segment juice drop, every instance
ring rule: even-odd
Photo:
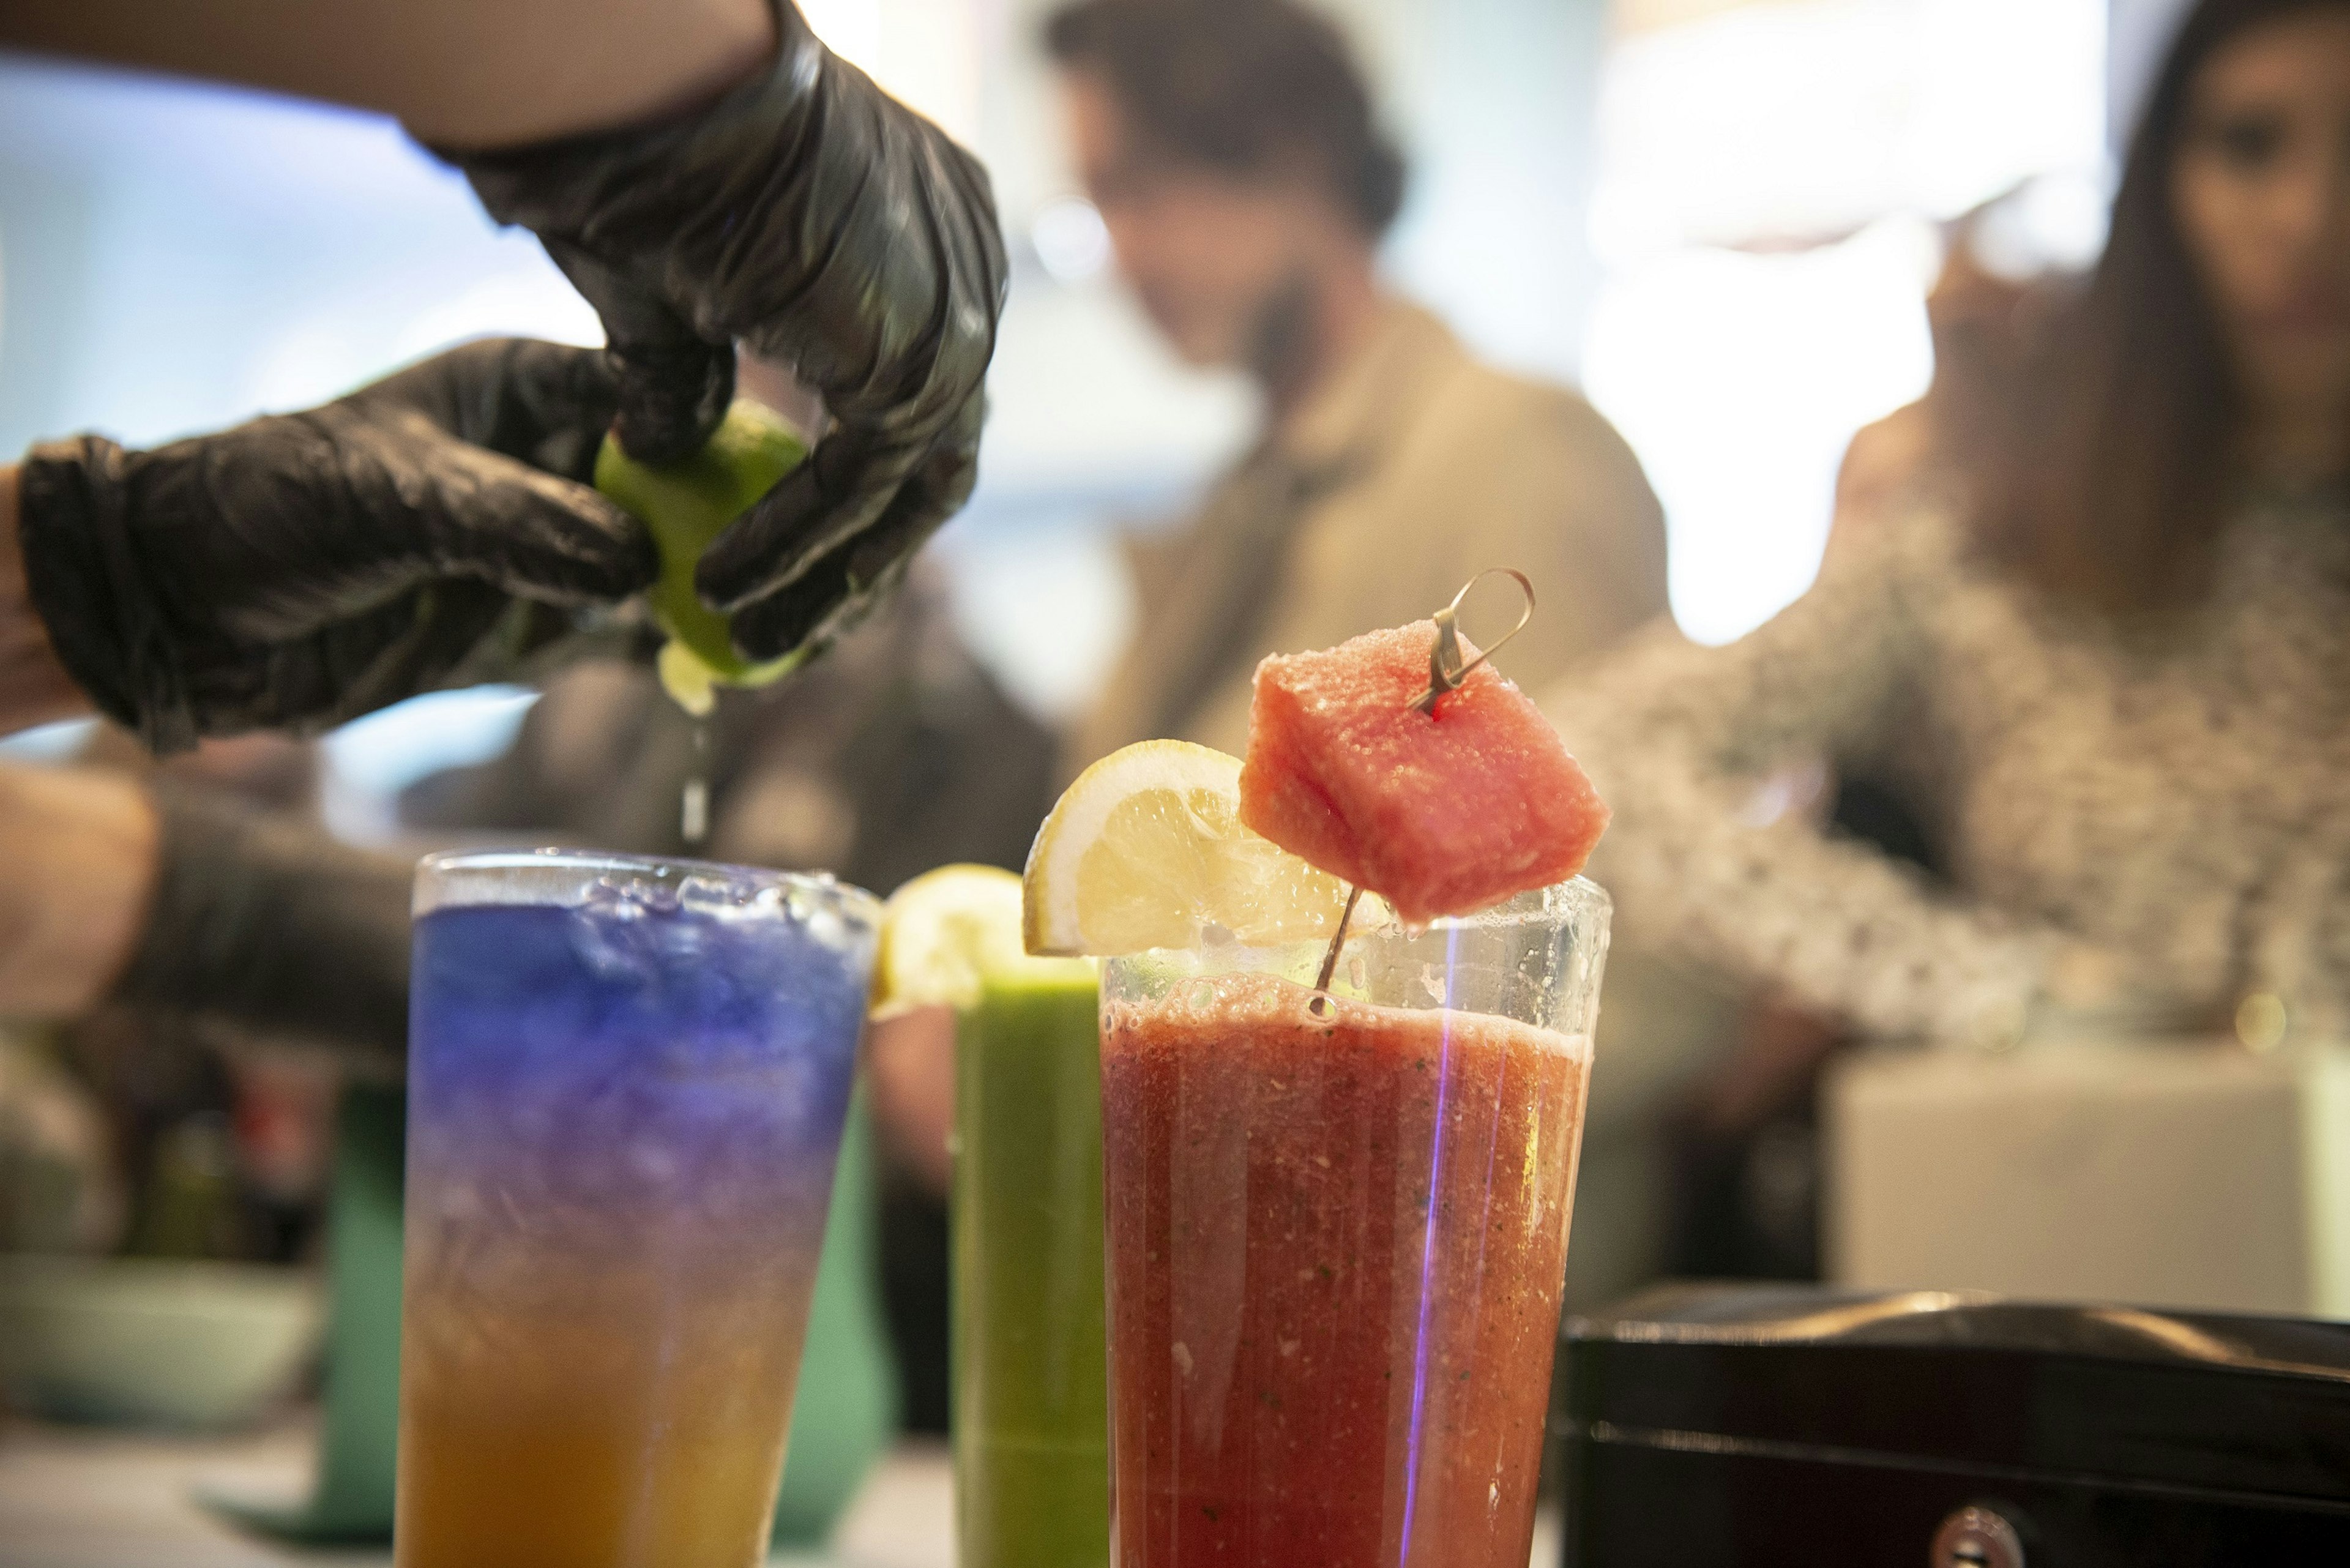
[[[682,785],[681,804],[681,836],[687,846],[700,846],[707,837],[709,793],[708,777],[709,734],[707,723],[697,722],[693,730],[694,767]]]
[[[683,711],[698,719],[706,717],[715,707],[715,679],[709,666],[684,642],[674,639],[661,647],[655,668],[662,689]]]

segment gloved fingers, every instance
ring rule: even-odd
[[[806,646],[823,647],[854,626],[892,592],[920,546],[962,506],[975,481],[975,455],[958,448],[941,452],[915,471],[874,524],[819,558],[787,585],[736,612],[732,622],[735,643],[746,658],[763,662]]]
[[[617,410],[614,428],[623,450],[639,461],[657,464],[681,461],[702,449],[733,400],[735,370],[733,343],[708,341],[657,292],[570,243],[550,238],[545,242],[548,254],[599,314],[618,371]]]
[[[374,408],[394,404],[421,413],[452,436],[580,483],[591,482],[597,452],[619,410],[621,369],[610,352],[526,338],[490,337],[465,342],[352,393],[350,400]]]
[[[412,694],[442,686],[509,613],[514,601],[488,583],[455,579],[424,586],[305,634],[244,649],[240,657],[199,660],[189,668],[187,694],[203,735],[224,735],[265,729],[315,734]]]
[[[649,587],[660,569],[654,541],[642,524],[591,488],[479,447],[446,439],[427,469],[432,481],[430,529],[434,568],[442,575],[472,577],[524,598],[565,605],[615,601]]]
[[[478,443],[582,484],[593,482],[598,455],[617,418],[620,395],[620,366],[609,352],[519,340],[515,347],[515,358],[495,411],[495,424]]]
[[[840,426],[822,440],[807,462],[788,474],[749,510],[728,525],[705,551],[696,567],[695,587],[702,600],[723,612],[733,612],[783,589],[875,523],[904,486],[920,453],[877,438],[869,427]]]
[[[282,661],[306,660],[312,668],[311,717],[297,720],[296,728],[322,731],[421,691],[491,683],[534,683],[557,660],[592,648],[598,634],[567,610],[510,596],[489,583],[463,578],[451,578],[430,584],[383,607],[277,651]],[[303,680],[290,674],[281,683],[288,690],[299,690]]]
[[[733,348],[696,344],[687,347],[614,348],[619,370],[619,404],[613,430],[623,450],[640,462],[660,465],[682,461],[703,449],[733,400],[735,369]]]
[[[920,449],[858,425],[841,425],[822,441],[809,460],[721,534],[696,566],[696,589],[706,603],[732,613],[788,587],[819,561],[841,550],[879,520],[922,511],[938,511],[940,522],[967,501],[976,477],[977,451],[985,411],[983,392],[972,391],[945,421],[945,429]]]
[[[804,648],[823,648],[861,620],[899,582],[913,554],[944,519],[939,518],[923,526],[889,527],[888,542],[898,553],[870,575],[858,570],[850,558],[875,556],[881,529],[823,558],[789,586],[736,613],[732,623],[735,644],[745,658],[764,662]]]

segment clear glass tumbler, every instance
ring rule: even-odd
[[[1112,1433],[1112,1530],[1118,1568],[1522,1568],[1526,1560],[1610,905],[1604,892],[1581,878],[1416,932],[1390,924],[1349,938],[1326,997],[1313,991],[1325,944],[1158,951],[1109,961],[1101,1023]]]
[[[829,880],[712,865],[551,852],[429,857],[416,878],[396,1558],[401,1568],[747,1568],[764,1556],[876,947],[879,908],[868,895]]]

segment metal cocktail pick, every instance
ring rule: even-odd
[[[1328,1001],[1327,989],[1334,976],[1348,923],[1362,894],[1360,886],[1350,886],[1338,925],[1320,968],[1315,986],[1315,995],[1309,1002],[1309,1008],[1317,1017],[1326,1013]]]
[[[1440,697],[1458,689],[1473,670],[1489,661],[1496,651],[1522,631],[1529,622],[1536,606],[1534,591],[1527,575],[1513,568],[1497,567],[1482,571],[1464,584],[1450,603],[1432,617],[1437,629],[1430,659],[1430,685],[1406,706],[1433,716]],[[1519,618],[1508,631],[1472,659],[1464,662],[1457,622],[1463,601],[1478,583],[1496,575],[1513,578],[1523,591],[1523,602]]]
[[[1430,685],[1405,707],[1433,717],[1440,700],[1463,684],[1470,674],[1491,659],[1494,652],[1521,632],[1530,621],[1537,602],[1529,576],[1515,568],[1493,567],[1474,575],[1432,618],[1437,628],[1430,654]],[[1515,624],[1471,659],[1464,659],[1457,621],[1463,603],[1477,584],[1492,576],[1507,576],[1522,589],[1523,603]],[[1363,892],[1359,886],[1350,886],[1339,921],[1319,971],[1308,1009],[1316,1017],[1326,1016],[1329,1007],[1328,989],[1336,971],[1349,922]]]

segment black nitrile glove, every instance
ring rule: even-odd
[[[583,483],[617,402],[615,371],[603,353],[517,338],[468,343],[326,406],[138,452],[90,436],[36,447],[20,472],[21,538],[29,589],[61,662],[99,708],[161,752],[182,748],[203,736],[266,727],[315,731],[455,679],[492,679],[571,628],[565,608],[620,599],[648,586],[658,568],[653,543],[639,524]]]
[[[156,888],[138,945],[111,994],[113,1001],[212,1017],[257,1031],[302,1037],[366,1062],[397,1064],[406,1048],[412,860],[340,846],[316,826],[253,810],[212,793],[161,781],[153,789],[160,822]]]
[[[651,126],[499,151],[442,151],[462,166],[494,217],[531,228],[600,315],[623,368],[618,435],[630,456],[658,463],[691,454],[712,431],[732,396],[734,344],[785,365],[823,396],[835,425],[809,461],[722,535],[701,560],[696,587],[715,608],[734,613],[734,637],[745,656],[765,660],[836,632],[897,580],[901,562],[967,499],[974,479],[983,380],[1003,303],[1006,263],[985,172],[975,160],[819,43],[789,0],[777,0],[780,51],[764,73],[697,111]]]

